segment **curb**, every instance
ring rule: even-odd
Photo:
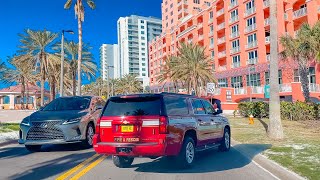
[[[248,148],[233,148],[239,152],[254,163],[255,164],[278,179],[291,179],[304,180],[307,178],[304,178],[296,173],[288,169],[273,161],[269,159],[265,156],[260,153],[252,157],[252,149]],[[241,143],[232,139],[232,146],[235,145],[241,144]]]
[[[13,144],[18,144],[18,140],[16,139],[14,140],[10,140],[2,142],[0,142],[0,147],[2,147]]]

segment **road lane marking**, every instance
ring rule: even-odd
[[[83,167],[89,163],[94,159],[100,155],[98,154],[96,154],[94,155],[81,163],[76,166],[65,173],[57,178],[56,180],[64,180],[74,173],[76,172]]]
[[[71,180],[77,180],[87,173],[88,172],[93,168],[96,166],[106,158],[109,156],[101,156],[100,158],[93,162],[77,174],[70,179]]]

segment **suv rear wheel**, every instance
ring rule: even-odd
[[[130,167],[133,162],[134,158],[133,157],[117,156],[112,156],[112,159],[115,166],[121,168],[125,168]]]
[[[188,137],[185,137],[183,144],[181,148],[181,150],[178,158],[180,163],[181,163],[182,168],[187,168],[192,166],[194,162],[195,158],[195,143],[193,139],[193,138],[186,136]]]
[[[42,145],[25,145],[26,149],[31,152],[39,152],[41,149]]]
[[[225,128],[224,131],[224,135],[220,145],[219,148],[220,151],[229,151],[230,149],[230,132],[228,128]]]

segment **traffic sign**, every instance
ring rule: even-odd
[[[206,90],[208,94],[213,94],[215,91],[215,83],[207,83],[207,86]]]

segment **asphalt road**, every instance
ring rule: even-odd
[[[236,145],[228,152],[219,152],[216,150],[212,150],[199,154],[194,167],[190,169],[184,170],[177,168],[175,162],[171,162],[164,158],[153,159],[143,158],[136,158],[133,163],[132,167],[124,169],[116,168],[113,164],[109,156],[96,155],[93,149],[84,149],[75,144],[67,145],[53,145],[43,147],[42,152],[30,153],[21,145],[11,145],[0,148],[0,179],[17,179],[21,180],[36,179],[80,179],[127,180],[131,179],[138,180],[152,179],[153,180],[163,179],[168,180],[188,180],[235,179],[239,180],[243,179],[248,180],[268,180],[277,179],[275,176],[262,168],[250,159],[247,158],[235,149],[248,145]]]

